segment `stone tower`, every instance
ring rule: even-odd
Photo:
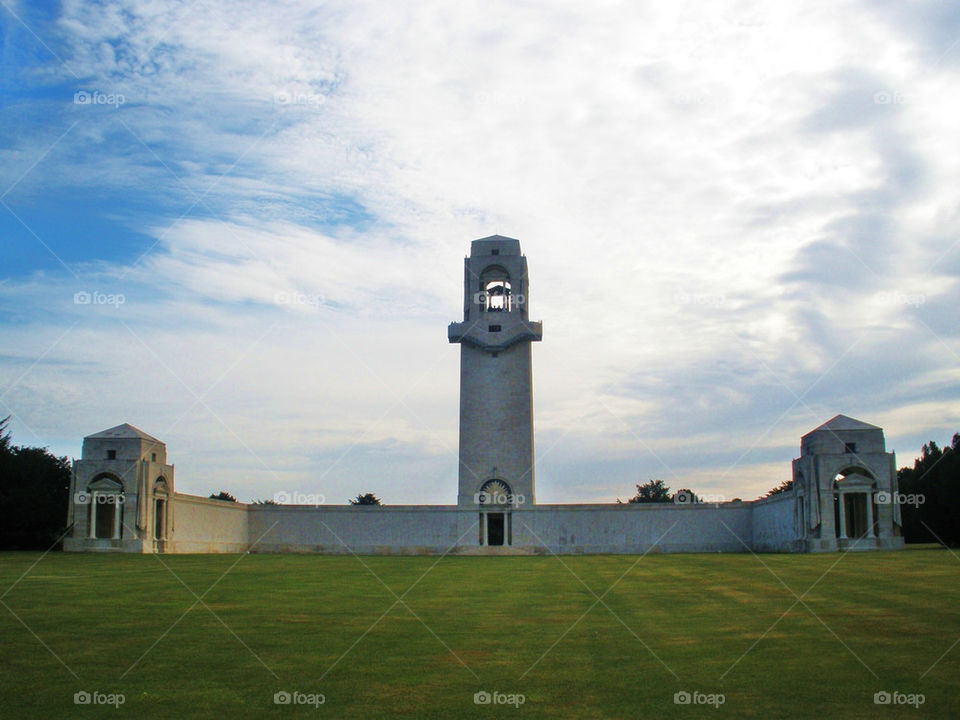
[[[471,242],[471,255],[465,259],[464,280],[464,321],[451,323],[448,330],[448,341],[461,345],[459,467],[458,505],[531,505],[535,503],[531,343],[542,339],[542,323],[528,320],[529,286],[526,258],[522,255],[519,240],[495,235]]]
[[[838,415],[801,438],[801,456],[793,461],[794,492],[797,498],[795,522],[801,551],[818,552],[842,550],[891,549],[902,548],[904,543],[901,531],[900,495],[898,489],[895,454],[886,450],[884,433],[882,428],[842,415]]]
[[[72,533],[64,539],[64,550],[95,550],[146,553],[164,551],[173,523],[170,501],[174,493],[174,466],[167,464],[166,444],[133,426],[126,423],[83,438],[82,459],[73,461],[68,524],[72,526]]]

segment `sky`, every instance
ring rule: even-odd
[[[883,427],[900,466],[910,464],[924,442],[947,443],[960,428],[960,130],[960,8],[945,0],[641,2],[270,2],[139,0],[46,3],[0,0],[0,417],[10,415],[14,441],[79,458],[82,437],[127,421],[166,442],[178,491],[205,495],[223,489],[246,501],[283,492],[321,494],[332,504],[371,490],[388,503],[456,503],[459,348],[446,342],[446,325],[462,319],[462,264],[471,240],[495,234],[518,238],[528,260],[530,317],[544,322],[543,342],[533,345],[537,502],[610,502],[650,479],[720,497],[753,499],[787,479],[802,435],[840,412]]]

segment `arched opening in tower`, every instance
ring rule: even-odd
[[[480,275],[480,288],[483,298],[482,309],[487,312],[510,312],[513,303],[511,283],[509,273],[501,265],[490,265],[485,268]]]
[[[485,309],[488,312],[509,312],[512,308],[511,286],[509,280],[494,280],[487,283],[484,290],[486,300]]]

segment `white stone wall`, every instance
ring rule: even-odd
[[[169,504],[172,530],[164,546],[164,552],[185,553],[245,552],[249,543],[248,510],[250,505],[174,493]]]
[[[80,534],[66,540],[66,550],[192,553],[245,552],[356,554],[635,554],[651,552],[792,552],[814,549],[797,542],[795,525],[796,497],[790,492],[769,499],[746,503],[702,504],[544,505],[490,510],[510,512],[511,546],[481,547],[479,533],[480,510],[461,506],[325,506],[249,505],[174,493],[169,504],[171,529],[166,542],[154,543],[151,533],[141,541],[88,540]],[[902,538],[879,538],[878,547],[902,547]]]
[[[426,554],[443,553],[456,544],[459,511],[453,506],[299,506],[251,505],[249,515],[249,538],[251,552],[297,552],[335,554]]]
[[[795,525],[796,499],[793,492],[785,492],[767,499],[756,501],[750,504],[752,508],[752,524],[753,530],[752,549],[756,552],[792,552],[798,549],[796,529]]]
[[[696,552],[744,552],[752,537],[750,503],[719,505],[558,505],[512,510],[512,547],[482,549],[483,553],[508,552],[573,554],[590,553]],[[249,536],[252,552],[287,552],[411,554],[468,553],[479,551],[479,510],[449,506],[402,506],[380,507],[325,506],[249,506]]]
[[[325,506],[249,505],[174,493],[170,502],[171,530],[167,540],[155,547],[152,538],[144,539],[142,549],[118,545],[111,541],[87,541],[77,538],[67,550],[125,549],[129,551],[192,553],[241,552],[351,554],[508,554],[628,554],[658,552],[788,552],[802,549],[795,541],[794,516],[796,502],[792,493],[751,503],[700,504],[544,505],[509,509],[512,545],[500,547],[482,547],[479,536],[480,510],[456,506]]]
[[[514,544],[536,548],[546,547],[556,554],[577,553],[709,552],[743,552],[751,543],[750,506],[745,503],[684,505],[655,504],[594,505],[543,505],[527,510],[515,511],[513,520]]]

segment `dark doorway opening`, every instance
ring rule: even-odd
[[[495,546],[502,546],[504,543],[504,517],[503,513],[490,513],[488,516],[488,545]]]
[[[848,538],[860,538],[865,536],[867,532],[866,503],[866,494],[860,493],[846,494],[846,526]]]
[[[156,540],[160,540],[164,539],[164,501],[159,499],[155,500],[154,536]]]
[[[113,497],[98,495],[94,495],[95,529],[95,537],[101,539],[109,539],[114,537],[115,514],[117,511],[117,505],[112,502],[104,502],[107,500],[114,501]]]

